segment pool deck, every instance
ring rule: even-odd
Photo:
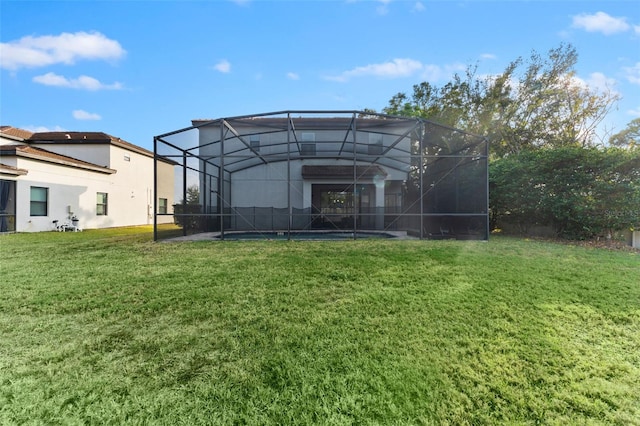
[[[220,232],[207,232],[172,238],[161,241],[168,242],[193,241],[224,241],[220,239]],[[341,231],[337,230],[333,231],[323,230],[307,230],[303,231],[292,231],[292,236],[291,240],[302,241],[343,241],[352,240],[349,238],[338,238],[334,239],[328,238],[324,239],[308,238],[296,238],[295,234],[299,232],[310,233],[315,233],[322,234],[340,232],[352,232],[350,231]],[[361,232],[369,234],[384,234],[391,237],[388,239],[405,240],[415,240],[419,238],[407,235],[406,231],[386,231],[362,230]],[[256,241],[260,238],[252,239],[233,239],[231,236],[235,233],[245,234],[251,231],[228,231],[224,234],[230,236],[229,240],[238,241]],[[273,231],[255,231],[256,234],[263,234],[284,233],[286,236],[287,230],[280,231],[275,230]],[[264,240],[271,240],[265,236]],[[367,238],[358,238],[362,240]]]

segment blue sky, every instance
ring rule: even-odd
[[[0,0],[0,124],[33,130],[103,131],[152,150],[153,136],[191,125],[191,119],[224,117],[292,109],[307,110],[382,109],[396,92],[411,92],[413,85],[426,80],[440,87],[456,72],[463,73],[467,66],[478,64],[478,74],[497,74],[519,56],[528,57],[533,49],[543,54],[563,43],[571,43],[578,51],[577,77],[595,89],[607,87],[623,97],[601,126],[601,132],[622,130],[630,120],[640,117],[640,5],[634,1],[549,1],[341,0],[319,1],[12,1]]]

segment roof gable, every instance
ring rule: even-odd
[[[17,176],[22,175],[26,175],[28,172],[28,170],[19,168],[12,166],[0,163],[0,175],[4,174],[5,175]]]
[[[126,141],[122,139],[103,132],[87,132],[65,131],[59,132],[41,132],[35,133],[25,141],[34,144],[101,144],[117,146],[126,150],[152,158],[154,157],[153,152]]]
[[[71,157],[51,152],[44,149],[25,145],[5,145],[0,147],[0,155],[4,157],[13,156],[28,158],[48,163],[77,168],[108,174],[116,173],[116,170],[101,166]]]
[[[10,139],[18,140],[22,140],[30,138],[33,134],[33,132],[26,130],[17,128],[10,126],[0,126],[0,133],[3,137],[7,137]]]
[[[50,142],[48,143],[56,142],[73,143],[71,142],[79,143],[111,143],[111,137],[103,132],[84,132],[58,131],[56,132],[38,132],[33,134],[28,140],[28,142]]]

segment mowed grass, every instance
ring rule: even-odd
[[[499,237],[487,242],[361,240],[334,242],[214,242],[152,243],[148,227],[70,233],[19,234],[0,236],[0,424],[261,424],[559,424],[640,424],[640,254]]]

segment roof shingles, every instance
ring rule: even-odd
[[[33,132],[27,130],[11,127],[13,126],[0,126],[0,133],[8,136],[14,138],[22,139],[26,139],[30,138],[33,134]]]

